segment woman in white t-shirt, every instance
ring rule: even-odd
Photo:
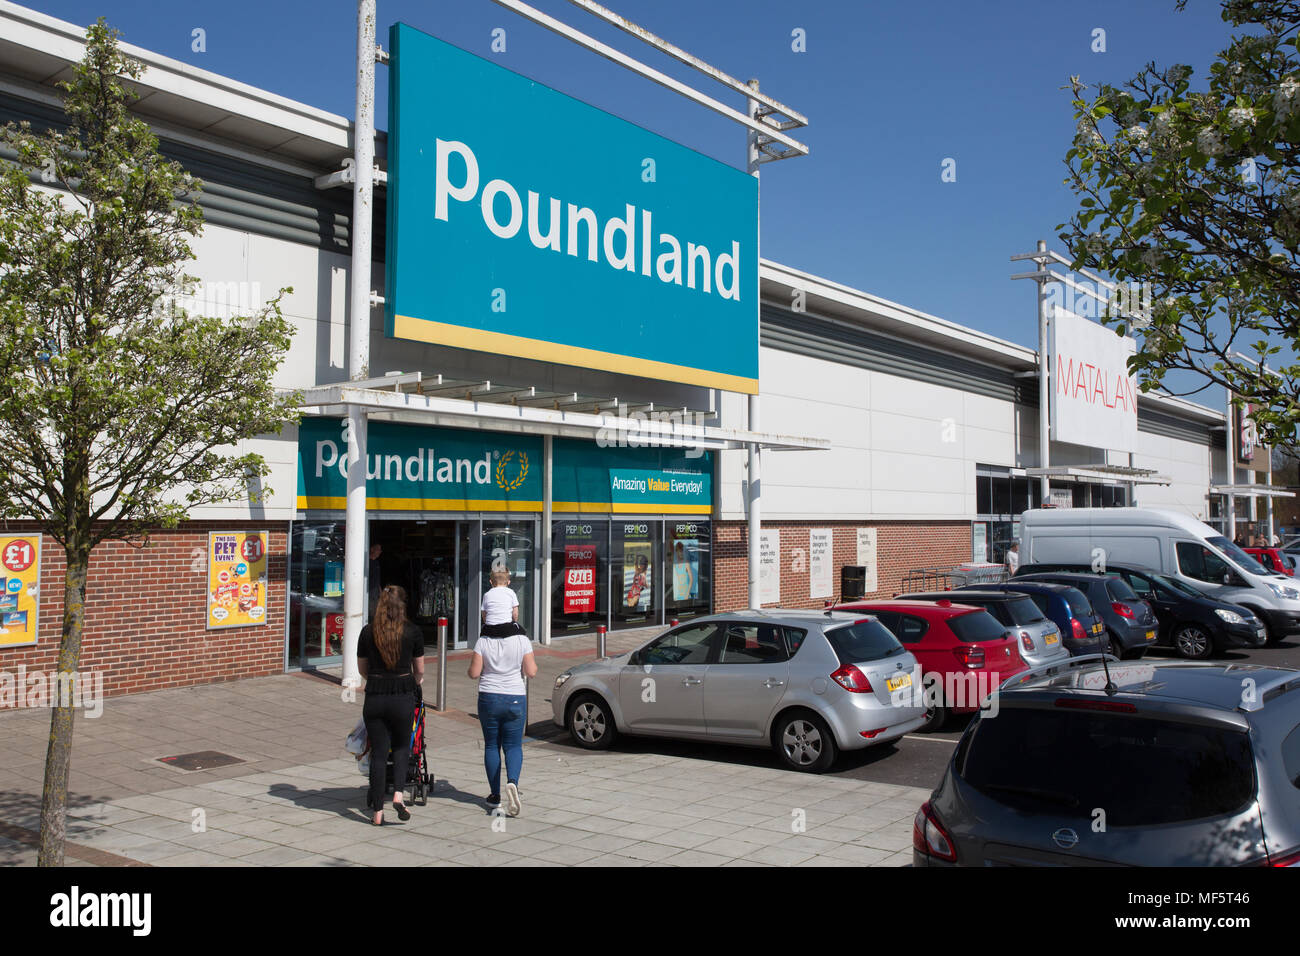
[[[504,794],[507,813],[516,817],[521,810],[518,783],[522,767],[522,742],[527,718],[524,677],[535,677],[538,671],[530,641],[518,623],[518,598],[509,585],[510,575],[505,569],[497,568],[490,573],[492,587],[483,598],[481,636],[475,647],[468,673],[469,677],[479,681],[477,710],[484,737],[484,760],[490,791],[487,801],[490,806],[499,806],[503,800],[500,785],[501,755],[504,750],[507,778]]]

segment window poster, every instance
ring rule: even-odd
[[[39,607],[39,587],[41,534],[30,535],[0,536],[0,647],[15,647],[35,644],[37,640],[37,618]]]
[[[629,611],[649,611],[652,600],[653,545],[648,541],[643,542],[625,541],[624,546],[623,575],[623,607]]]
[[[268,575],[267,570],[267,532],[209,532],[207,624],[208,629],[266,624]]]
[[[594,612],[596,602],[596,550],[594,544],[565,544],[563,614],[577,614]]]

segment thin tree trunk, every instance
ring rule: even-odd
[[[75,710],[71,700],[51,699],[52,714],[43,788],[38,866],[63,866],[64,860],[68,782],[73,736]],[[84,604],[89,552],[79,534],[65,546],[66,562],[61,646],[58,662],[58,673],[72,675],[78,671],[84,621]]]

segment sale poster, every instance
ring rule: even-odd
[[[207,625],[208,629],[266,624],[268,575],[267,570],[267,532],[209,532]]]
[[[596,602],[595,587],[596,553],[594,545],[565,545],[563,614],[589,613],[594,611]]]
[[[37,621],[39,605],[40,549],[41,535],[0,536],[0,647],[15,647],[35,644],[37,640]]]

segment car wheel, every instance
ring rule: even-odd
[[[1210,657],[1213,651],[1213,643],[1210,637],[1203,628],[1194,624],[1183,624],[1176,627],[1173,636],[1174,647],[1184,659],[1202,660]]]
[[[918,728],[919,732],[931,733],[940,731],[947,722],[951,713],[949,709],[938,703],[929,703],[926,708],[924,724]]]
[[[566,722],[572,738],[577,745],[585,749],[594,750],[604,750],[610,747],[617,736],[617,729],[608,704],[598,695],[591,693],[585,693],[577,696],[569,705],[569,715]]]
[[[773,733],[773,746],[787,766],[799,771],[816,773],[825,771],[835,762],[837,751],[835,741],[826,723],[811,711],[788,711],[775,725]]]
[[[1278,632],[1274,627],[1265,620],[1263,621],[1266,634],[1265,646],[1272,646],[1281,643],[1284,639],[1285,635]]]

